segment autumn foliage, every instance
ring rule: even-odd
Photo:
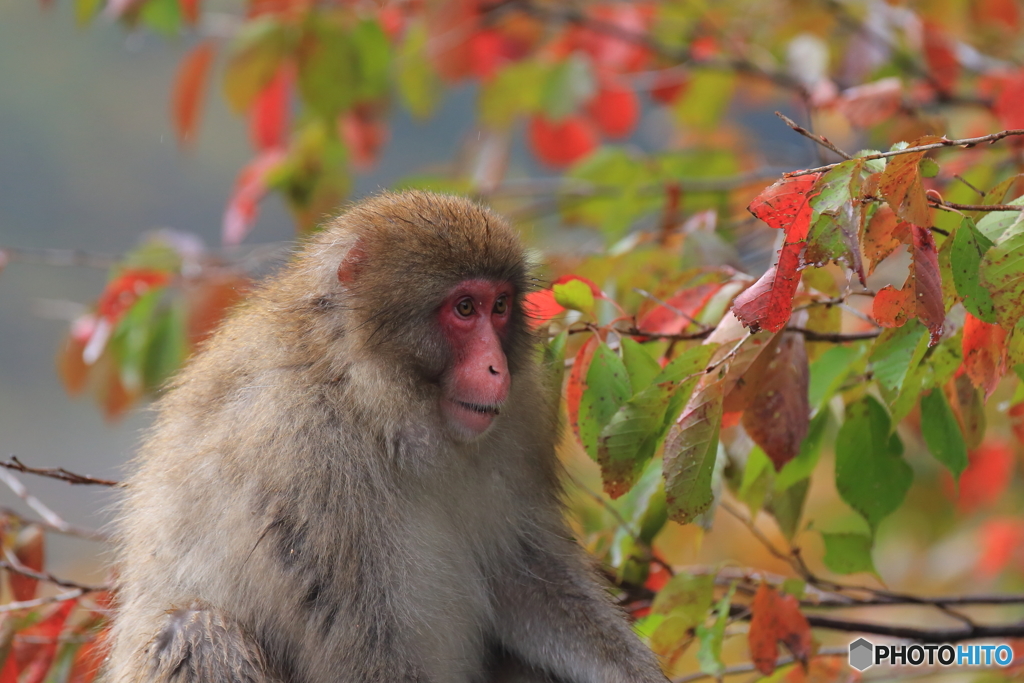
[[[203,33],[204,0],[110,0],[103,11],[130,26],[188,36],[170,92],[170,124],[183,146],[203,144],[202,115],[210,97],[222,97],[248,131],[252,149],[219,218],[225,247],[244,246],[267,194],[283,197],[300,232],[310,231],[350,194],[352,179],[386,153],[398,109],[418,120],[434,117],[448,89],[471,88],[475,120],[455,163],[410,174],[400,185],[470,194],[516,217],[528,233],[581,246],[547,253],[540,282],[525,298],[531,325],[545,341],[542,359],[552,387],[561,390],[570,451],[592,462],[596,492],[580,494],[580,539],[602,559],[626,606],[668,670],[722,676],[734,623],[747,620],[745,662],[771,680],[849,680],[845,661],[821,649],[830,636],[812,620],[828,599],[864,607],[898,599],[920,606],[912,573],[900,574],[906,594],[888,588],[882,549],[900,524],[934,522],[920,543],[966,542],[972,553],[954,583],[920,570],[926,589],[970,593],[976,580],[997,587],[1024,577],[1022,486],[1017,474],[1024,433],[1024,69],[1020,68],[1024,31],[1019,3],[1009,0],[937,3],[772,1],[547,3],[478,1],[357,3],[247,0],[234,7],[239,24],[227,38]],[[58,356],[58,372],[71,395],[90,390],[107,416],[114,419],[158,389],[250,286],[248,265],[197,246],[186,236],[163,232],[122,258],[89,312],[73,323]],[[75,652],[17,637],[96,632],[102,619],[85,607],[69,613],[70,599],[25,611],[1,651],[0,682],[38,680],[64,660],[67,680],[86,681],[103,639],[91,636]],[[724,512],[742,518],[767,550],[744,572],[681,562],[680,535],[719,525]],[[43,569],[41,531],[12,522],[3,542],[30,571]],[[11,600],[33,600],[37,577],[9,573]],[[778,167],[780,143],[805,160]],[[102,3],[79,3],[80,20],[89,21]],[[510,162],[521,147],[531,163]]]

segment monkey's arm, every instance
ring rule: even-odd
[[[624,616],[592,575],[581,549],[571,540],[560,538],[543,544],[530,540],[522,541],[520,559],[509,567],[510,573],[496,586],[498,639],[505,650],[531,666],[551,673],[566,683],[662,683],[666,680],[654,656],[631,630]]]
[[[264,654],[256,642],[228,617],[211,608],[195,605],[170,612],[166,615],[162,628],[140,656],[149,660],[133,670],[145,676],[140,679],[152,683],[280,683],[279,679],[268,673]]]

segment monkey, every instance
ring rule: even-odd
[[[557,400],[544,377],[524,303],[534,268],[516,231],[498,214],[465,198],[411,191],[378,195],[353,205],[305,242],[290,262],[239,305],[169,385],[155,405],[156,416],[126,481],[117,523],[117,601],[105,674],[111,683],[398,683],[649,683],[666,681],[654,654],[638,639],[598,578],[564,520],[556,446],[559,436]]]

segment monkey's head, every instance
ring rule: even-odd
[[[421,192],[379,195],[351,207],[311,240],[296,270],[307,287],[311,276],[321,283],[314,296],[303,296],[309,321],[305,328],[324,354],[337,365],[372,364],[376,372],[403,384],[417,399],[433,402],[458,439],[471,439],[485,432],[500,414],[517,372],[529,358],[531,339],[524,321],[523,303],[529,266],[519,237],[502,217],[464,198]]]

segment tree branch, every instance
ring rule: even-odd
[[[87,475],[80,475],[69,471],[63,468],[33,468],[22,463],[16,456],[12,455],[9,462],[0,462],[0,467],[35,475],[57,479],[72,484],[86,484],[108,486],[120,486],[118,481],[97,478]]]
[[[9,487],[12,491],[45,520],[47,526],[69,535],[77,536],[93,540],[107,540],[106,536],[101,533],[69,524],[41,501],[29,492],[19,479],[5,469],[0,468],[0,480]]]

